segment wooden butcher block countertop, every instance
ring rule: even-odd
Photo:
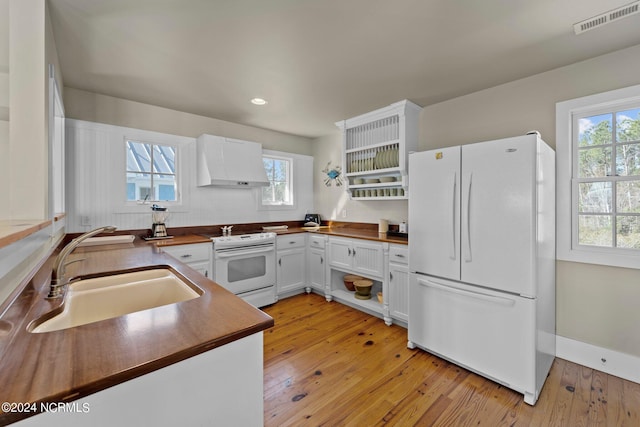
[[[143,269],[155,266],[167,266],[203,290],[201,297],[175,304],[151,309],[156,315],[172,314],[164,317],[166,322],[150,324],[131,314],[63,330],[44,333],[31,333],[27,331],[28,323],[61,306],[63,300],[46,300],[54,255],[48,259],[0,318],[0,401],[13,402],[62,402],[74,400],[269,328],[274,325],[272,318],[158,249],[156,245],[137,240],[133,243],[106,246],[80,247],[74,251],[68,260],[85,259],[67,266],[67,278]],[[0,412],[0,426],[34,414]]]

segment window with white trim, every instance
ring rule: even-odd
[[[127,155],[126,166],[126,201],[162,202],[174,202],[178,200],[177,192],[176,157],[177,147],[170,145],[161,145],[130,140],[126,140]]]
[[[558,258],[574,261],[640,268],[640,86],[563,102],[557,105],[557,123],[558,131],[556,145],[558,160]]]
[[[293,168],[293,159],[289,158],[269,155],[263,155],[263,162],[266,174],[270,184],[268,187],[262,187],[262,191],[261,204],[263,207],[268,206],[293,207],[294,205],[292,172]]]

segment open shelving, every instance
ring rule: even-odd
[[[347,180],[346,188],[352,199],[367,200],[391,200],[406,199],[408,195],[408,153],[417,150],[418,120],[421,108],[407,100],[404,100],[362,115],[336,123],[343,133],[343,163]]]

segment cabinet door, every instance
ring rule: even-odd
[[[325,290],[325,257],[324,250],[319,250],[311,249],[309,252],[309,258],[308,262],[309,268],[309,283],[311,287],[317,290],[324,292]]]
[[[392,318],[404,321],[408,321],[409,303],[409,271],[408,266],[390,263],[389,266],[390,279],[388,289],[388,296],[386,296],[389,305],[390,315]]]
[[[204,276],[209,278],[210,276],[211,278],[210,267],[210,263],[207,261],[203,261],[199,262],[189,263],[188,265],[192,268],[200,273]]]
[[[350,269],[352,266],[352,244],[350,240],[344,239],[331,238],[329,241],[330,259],[330,265],[336,267],[346,269]]]
[[[291,250],[289,251],[282,251],[277,254],[278,259],[277,264],[277,286],[278,294],[304,288],[305,284],[305,257],[304,250]]]
[[[368,277],[373,277],[381,279],[384,273],[384,265],[383,267],[384,255],[382,245],[378,243],[368,243],[365,241],[354,239],[352,242],[352,254],[353,262],[352,267],[354,271]]]
[[[197,244],[188,244],[163,247],[163,251],[189,266],[206,277],[212,277],[212,245],[208,243],[199,243]]]

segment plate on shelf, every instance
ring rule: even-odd
[[[385,183],[395,182],[396,181],[396,177],[392,176],[388,176],[390,177],[382,177],[380,178],[380,182]]]

